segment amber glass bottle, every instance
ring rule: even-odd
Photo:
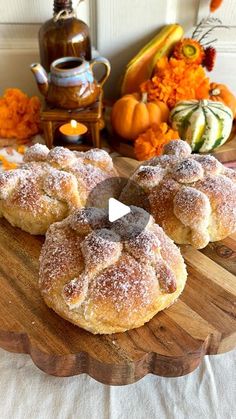
[[[53,18],[45,22],[39,30],[39,37],[40,57],[41,63],[48,72],[50,69],[50,64],[55,60],[62,57],[71,56],[82,57],[89,61],[91,60],[91,44],[89,30],[88,26],[82,21],[76,18],[73,11],[72,0],[54,0],[54,14]]]

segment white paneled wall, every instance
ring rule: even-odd
[[[43,0],[39,1],[35,0],[12,0],[4,1],[2,0],[0,7],[0,22],[3,23],[32,23],[32,22],[36,23],[49,18],[52,7],[52,1]]]
[[[79,16],[90,24],[94,42],[102,55],[110,59],[112,66],[112,74],[106,89],[107,96],[117,95],[119,82],[126,63],[165,23],[178,22],[183,25],[187,33],[191,34],[194,25],[204,16],[208,14],[210,0],[85,0],[79,7]],[[38,59],[37,31],[41,23],[52,16],[53,0],[0,0],[0,95],[5,87],[14,86],[23,88],[29,93],[37,93],[36,87],[29,71],[29,64]],[[227,82],[236,93],[236,0],[225,0],[222,7],[214,15],[222,20],[231,29],[219,30],[215,33],[219,40],[218,45],[219,54],[215,70],[210,75],[212,79]],[[75,7],[79,0],[74,0]]]
[[[121,0],[117,1],[109,0],[97,0],[97,47],[100,53],[110,59],[112,64],[112,71],[110,79],[107,86],[107,93],[111,96],[116,95],[118,91],[118,86],[123,69],[125,65],[141,47],[153,37],[157,32],[159,28],[169,20],[175,10],[171,6],[172,1],[164,1],[150,0],[146,1],[140,0]]]
[[[0,0],[0,49],[21,48],[27,49],[32,48],[38,48],[38,42],[37,38],[38,30],[41,24],[52,17],[53,13],[53,0]],[[73,0],[73,5],[77,11],[77,15],[83,20],[89,24],[89,0],[84,0],[77,8],[78,0]]]
[[[14,49],[10,50],[2,50],[0,53],[0,96],[5,89],[10,87],[19,88],[28,94],[33,95],[38,95],[38,90],[35,81],[31,72],[30,71],[30,64],[39,60],[38,51],[35,49]]]
[[[213,17],[218,18],[223,21],[225,25],[228,25],[233,27],[236,26],[236,4],[235,0],[224,0],[224,1],[219,9],[215,11]],[[199,20],[207,15],[209,8],[209,4],[208,0],[200,0],[199,16]]]
[[[39,60],[38,45],[38,31],[41,24],[52,17],[53,11],[53,0],[0,0],[0,96],[7,87],[17,87],[22,89],[29,94],[38,94],[37,86],[29,69],[30,64]],[[89,0],[84,0],[77,9],[78,16],[89,24]],[[73,4],[75,8],[79,0],[74,0]]]
[[[163,24],[178,22],[183,26],[187,34],[192,35],[193,27],[203,16],[206,17],[209,13],[209,0],[122,0],[97,0],[97,38],[98,48],[100,52],[111,60],[113,68],[112,74],[107,87],[107,93],[110,97],[117,93],[120,79],[125,65],[134,55],[157,31]],[[214,72],[209,75],[211,79],[227,82],[236,94],[236,26],[236,18],[234,17],[236,13],[236,0],[225,0],[222,7],[213,16],[221,18],[224,23],[230,27],[230,29],[219,29],[214,34],[219,39],[218,48],[219,52],[217,65]]]
[[[0,23],[40,23],[48,19],[52,16],[53,6],[53,0],[0,0]],[[89,2],[86,0],[79,5],[79,12],[83,19],[88,21]],[[73,0],[73,5],[75,9],[80,2],[77,0]]]
[[[99,52],[111,59],[112,67],[112,73],[107,86],[107,95],[112,96],[116,95],[119,90],[119,85],[125,65],[142,47],[147,42],[154,36],[162,26],[168,23],[180,22],[187,29],[191,28],[196,21],[199,7],[199,0],[118,0],[97,0],[97,44]]]

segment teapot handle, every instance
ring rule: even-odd
[[[105,66],[106,70],[106,72],[104,76],[99,80],[98,79],[98,84],[102,87],[108,78],[110,74],[111,70],[111,66],[109,61],[105,58],[101,56],[99,56],[90,61],[90,67],[93,72],[93,67],[98,64],[102,64]]]

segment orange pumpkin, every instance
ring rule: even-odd
[[[147,130],[150,126],[154,124],[158,125],[162,122],[167,122],[169,115],[169,110],[167,105],[161,101],[149,102],[147,100],[147,93],[143,93],[141,97],[137,92],[133,94],[125,95],[116,102],[112,108],[111,119],[112,127],[116,133],[125,139],[130,140],[134,140],[143,132]]]
[[[214,101],[218,101],[223,103],[231,109],[233,113],[234,119],[236,116],[236,98],[233,93],[229,90],[227,86],[223,84],[214,83],[210,83],[210,100]]]

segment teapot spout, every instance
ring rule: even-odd
[[[43,96],[46,96],[48,92],[49,84],[48,80],[48,76],[45,70],[40,63],[33,63],[30,68],[34,75],[38,86],[39,90]]]

